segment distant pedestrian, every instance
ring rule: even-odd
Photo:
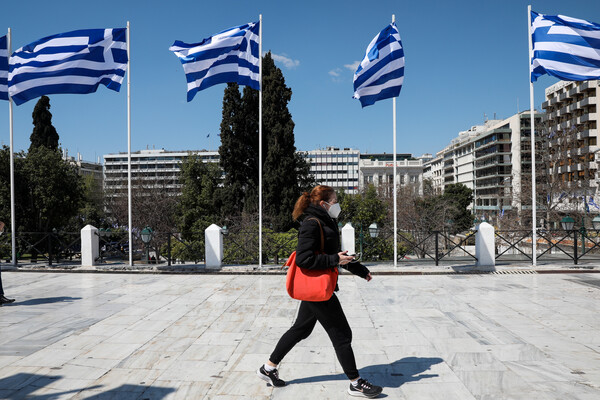
[[[286,382],[279,378],[277,367],[288,352],[300,341],[309,337],[317,321],[323,326],[333,345],[338,359],[350,383],[348,391],[350,395],[373,398],[382,393],[382,387],[373,385],[359,376],[351,344],[352,332],[335,292],[329,300],[318,302],[302,301],[294,324],[280,339],[267,362],[258,369],[257,376],[277,387],[285,386]],[[330,186],[318,185],[309,193],[305,192],[297,201],[292,215],[295,221],[303,216],[303,221],[298,234],[298,243],[296,253],[296,264],[301,268],[315,270],[342,267],[368,281],[372,279],[370,272],[367,268],[355,260],[353,256],[341,251],[340,247],[338,226],[335,220],[341,212],[335,191]],[[320,254],[321,236],[322,232],[324,236],[324,254]],[[335,291],[339,290],[336,283]]]
[[[1,271],[1,265],[0,268],[0,307],[4,304],[6,304],[11,303],[15,301],[15,299],[10,299],[4,296],[4,292],[2,284]],[[1,221],[0,222],[0,236],[4,233],[5,223]]]

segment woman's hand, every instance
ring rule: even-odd
[[[372,278],[372,277],[370,273],[369,272],[365,278],[367,282],[373,279]]]
[[[345,252],[340,252],[338,253],[339,259],[339,265],[345,265],[352,261],[355,258],[352,256],[347,255],[347,251],[343,251]]]

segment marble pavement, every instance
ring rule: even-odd
[[[279,336],[292,324],[299,303],[286,296],[283,275],[199,275],[3,272],[4,291],[18,302],[0,308],[0,399],[258,399],[348,399],[347,382],[323,329],[318,325],[311,337],[297,346],[280,365],[280,376],[290,383],[284,388],[273,388],[255,376],[255,369],[266,360]],[[600,400],[600,274],[575,274],[377,276],[369,283],[349,275],[341,275],[339,297],[354,332],[353,345],[361,375],[385,388],[381,398],[429,400],[567,399]]]

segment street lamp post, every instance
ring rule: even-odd
[[[377,237],[379,233],[379,229],[377,224],[376,223],[372,223],[369,227],[369,233],[372,239]]]
[[[146,262],[149,262],[149,244],[152,239],[153,235],[153,233],[152,229],[148,226],[141,231],[141,239],[144,244],[146,248]]]
[[[582,254],[581,252],[582,256],[585,252],[585,235],[586,231],[584,219],[584,216],[582,216],[581,221],[581,226],[579,232],[580,230],[581,238],[581,242],[582,250],[581,248]]]
[[[594,217],[592,221],[593,229],[597,231],[600,230],[600,215],[599,215],[595,217]]]
[[[377,237],[379,233],[379,229],[378,225],[375,222],[368,226],[368,228],[369,235],[372,239]],[[363,230],[362,223],[359,223],[360,227],[359,240],[360,247],[359,258],[362,258],[363,254],[363,247],[364,235]]]
[[[573,229],[574,225],[574,221],[575,222],[573,218],[569,216],[565,217],[561,220],[561,223],[563,230],[568,231],[574,230]]]
[[[561,223],[563,230],[568,231],[573,231],[573,235],[574,241],[573,245],[574,253],[574,261],[576,265],[577,263],[577,233],[574,229],[575,220],[571,217],[569,216],[565,216],[561,221]]]

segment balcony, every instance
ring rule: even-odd
[[[563,107],[562,107],[559,112],[560,114],[558,115],[562,116],[565,116],[570,114],[571,113],[570,109],[570,105],[568,105]]]
[[[584,99],[577,103],[580,108],[590,105],[594,105],[597,104],[597,97],[593,96],[595,97],[588,97]]]
[[[583,123],[587,122],[591,120],[598,120],[598,114],[596,113],[587,113],[589,114],[585,114],[578,118],[578,123]]]
[[[598,133],[596,129],[585,129],[577,133],[577,139],[580,140],[589,137],[597,137]]]
[[[579,87],[579,91],[581,92],[595,89],[597,85],[596,86],[596,82],[588,81],[584,81]]]
[[[567,92],[567,93],[569,97],[572,97],[581,91],[579,89],[577,86],[575,87]]]
[[[580,108],[579,104],[578,103],[574,103],[568,106],[568,113],[570,114],[574,112],[575,111]]]

